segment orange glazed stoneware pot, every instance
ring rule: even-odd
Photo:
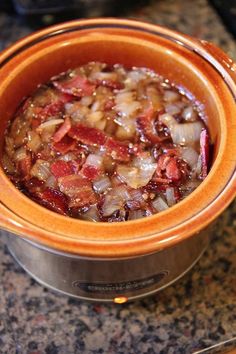
[[[181,276],[197,261],[207,245],[209,232],[207,228],[235,197],[236,191],[236,107],[235,103],[236,91],[236,65],[219,49],[207,42],[198,40],[155,25],[129,20],[103,18],[68,22],[41,30],[17,42],[0,54],[0,105],[1,121],[0,138],[2,151],[5,129],[22,99],[33,92],[39,84],[47,82],[52,76],[91,61],[99,61],[111,64],[120,63],[127,67],[137,66],[150,68],[166,78],[190,91],[195,98],[202,103],[208,127],[214,147],[211,169],[207,177],[198,188],[182,201],[165,211],[142,219],[118,223],[96,223],[74,219],[54,213],[35,203],[14,187],[2,169],[0,173],[0,227],[11,232],[7,240],[10,251],[22,266],[26,270],[41,283],[69,295],[90,300],[123,302],[151,294],[173,282]]]

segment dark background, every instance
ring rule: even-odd
[[[149,0],[72,0],[68,1],[62,0],[0,0],[0,10],[16,16],[19,16],[22,22],[25,23],[34,29],[55,23],[75,18],[88,17],[111,16],[124,16],[133,8],[137,8],[149,2]],[[236,0],[207,0],[216,10],[218,14],[222,19],[228,30],[236,37]]]

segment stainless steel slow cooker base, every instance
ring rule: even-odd
[[[14,235],[10,234],[7,239],[7,243],[9,251],[16,260],[23,268],[27,272],[38,282],[45,286],[62,293],[71,296],[84,300],[110,302],[123,302],[136,299],[153,294],[176,281],[186,273],[198,260],[206,248],[208,241],[208,233],[202,232],[170,248],[151,254],[136,257],[119,259],[110,259],[86,258],[70,254],[60,253],[51,249],[47,249],[42,246]]]

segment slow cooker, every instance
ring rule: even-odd
[[[143,219],[118,223],[96,223],[65,217],[48,210],[32,201],[15,188],[1,168],[0,175],[0,226],[10,232],[7,241],[10,252],[25,270],[42,284],[74,297],[89,300],[121,303],[152,294],[175,281],[188,271],[199,258],[207,246],[212,223],[234,198],[236,193],[236,107],[235,103],[236,91],[236,66],[227,55],[213,45],[156,25],[125,19],[101,18],[99,19],[77,20],[57,25],[38,31],[15,43],[0,54],[0,138],[2,151],[5,129],[22,99],[33,92],[39,84],[46,82],[54,75],[90,61],[101,61],[111,64],[120,63],[127,67],[134,66],[147,67],[154,70],[171,81],[186,88],[203,106],[214,147],[211,169],[207,177],[198,188],[182,201],[167,210]]]

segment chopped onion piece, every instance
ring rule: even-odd
[[[134,119],[122,116],[116,118],[115,121],[120,127],[118,127],[116,134],[116,136],[120,139],[129,139],[135,134],[136,130],[136,122]]]
[[[151,102],[152,106],[154,110],[155,111],[159,111],[163,106],[161,97],[159,92],[156,87],[152,86],[148,86],[146,91],[149,102]]]
[[[177,92],[169,90],[165,90],[164,92],[164,96],[163,97],[165,101],[170,102],[174,102],[179,100],[180,98],[179,94]]]
[[[169,208],[167,203],[160,197],[157,197],[152,203],[153,207],[159,212],[163,211]]]
[[[14,139],[12,137],[6,136],[5,139],[5,149],[7,153],[7,154],[9,157],[13,157],[15,153],[14,146]]]
[[[93,125],[94,124],[99,121],[103,118],[103,112],[101,111],[93,111],[95,112],[91,112],[91,113],[87,115],[86,123],[87,122]]]
[[[52,174],[46,181],[45,185],[48,187],[53,188],[57,187],[57,181],[56,179]]]
[[[102,212],[105,217],[110,215],[114,213],[116,210],[120,210],[123,206],[124,203],[120,196],[111,194],[107,194],[105,197],[104,202],[102,208]]]
[[[127,166],[125,165],[118,165],[117,170],[117,172],[123,182],[127,183],[129,186],[136,189],[146,185],[151,179],[157,167],[157,163],[153,163],[149,164],[144,162],[139,165],[140,168]]]
[[[196,110],[195,112],[192,106],[189,106],[187,107],[183,110],[182,115],[185,121],[190,122],[196,121],[197,117],[197,115]]]
[[[15,152],[14,158],[17,162],[18,161],[25,159],[27,156],[27,152],[25,148],[23,147],[18,148]]]
[[[126,117],[128,117],[134,115],[141,107],[140,103],[138,101],[135,101],[131,102],[125,102],[118,104],[114,107],[117,112],[120,113]]]
[[[139,171],[138,168],[134,167],[130,167],[125,165],[118,165],[117,170],[117,172],[122,181],[126,183],[131,187],[134,188],[138,188],[148,183],[143,182],[145,181],[140,181]]]
[[[183,160],[187,162],[189,166],[193,169],[196,165],[198,161],[199,156],[195,149],[194,149],[191,147],[183,147],[181,150],[181,156]]]
[[[40,131],[46,128],[60,124],[64,122],[64,120],[62,119],[52,119],[50,120],[49,120],[39,125],[36,130],[39,131]]]
[[[130,199],[130,195],[128,191],[126,186],[122,185],[118,185],[115,189],[111,190],[107,195],[106,193],[104,201],[102,208],[102,212],[104,216],[108,216],[112,214],[117,210],[120,210],[123,206],[126,201]]]
[[[46,127],[40,132],[42,141],[44,143],[49,143],[51,141],[52,137],[55,132],[56,128],[56,125],[52,125],[47,127]]]
[[[59,160],[62,160],[66,162],[74,160],[76,160],[76,155],[72,152],[70,152],[66,154],[59,157]]]
[[[96,222],[100,221],[99,220],[99,216],[98,211],[95,205],[92,205],[86,212],[80,215],[80,218],[84,220]]]
[[[144,201],[143,196],[143,192],[142,194],[141,190],[137,189],[131,189],[129,192],[130,196],[131,194],[131,199],[138,202],[143,203]]]
[[[186,144],[191,144],[197,141],[199,141],[201,132],[203,127],[204,127],[202,122],[198,121],[186,123],[179,124],[174,118],[174,117],[169,114],[164,114],[159,117],[160,121],[168,127],[170,131],[172,139],[175,144],[181,144],[179,145]]]
[[[202,160],[200,154],[197,161],[196,168],[194,169],[194,173],[193,177],[195,175],[200,176],[202,168]]]
[[[136,69],[138,70],[133,69],[127,73],[127,78],[124,82],[127,87],[131,89],[134,88],[136,88],[137,83],[140,81],[145,79],[146,78],[146,74],[145,70],[140,69]]]
[[[129,212],[129,220],[134,220],[142,218],[145,216],[144,213],[144,211],[139,209],[140,210],[134,210]]]
[[[135,134],[135,130],[134,133],[131,131],[126,130],[124,127],[120,126],[117,129],[115,134],[118,139],[121,140],[127,140],[131,138],[133,138],[131,137]]]
[[[117,170],[117,172],[121,179],[131,187],[136,189],[146,185],[151,179],[157,167],[157,164],[152,162],[152,157],[148,156],[144,156],[146,157],[141,157],[133,159],[133,165],[135,166],[118,165]]]
[[[159,116],[159,120],[170,129],[173,125],[178,124],[174,117],[171,115],[167,113],[163,114]]]
[[[86,117],[90,110],[87,106],[81,104],[80,100],[79,102],[69,103],[65,104],[65,114],[72,118],[72,120],[76,122],[83,121]]]
[[[101,167],[103,161],[103,157],[100,155],[93,154],[89,154],[85,162],[85,165],[91,165],[98,168],[102,168]]]
[[[129,91],[122,91],[116,95],[116,99],[115,100],[116,104],[115,107],[114,107],[117,112],[122,114],[123,116],[128,117],[134,115],[141,107],[141,106],[140,102],[136,101],[135,101],[133,92]]]
[[[104,131],[102,130],[105,130],[106,124],[107,123],[105,119],[103,119],[99,121],[94,125],[97,129]]]
[[[181,112],[181,108],[176,104],[169,104],[165,106],[165,111],[169,114],[173,115],[178,114]]]
[[[93,100],[93,97],[91,96],[85,96],[81,98],[80,102],[82,105],[87,107],[92,104]]]
[[[114,191],[114,194],[118,195],[122,200],[126,201],[131,199],[131,197],[128,191],[126,186],[125,185],[121,185],[117,187],[116,187]]]
[[[36,177],[40,180],[46,181],[51,175],[50,166],[49,162],[48,162],[44,160],[38,159],[31,169],[30,174],[32,175],[30,176]]]
[[[176,205],[175,191],[173,187],[168,187],[166,190],[166,199],[169,207],[174,205],[175,203]]]
[[[139,168],[140,169],[149,171],[151,169],[155,169],[156,167],[156,163],[152,162],[154,161],[152,156],[150,156],[150,154],[146,153],[144,155],[134,158],[133,163],[134,166]]]
[[[100,81],[106,80],[113,81],[117,81],[118,77],[117,73],[113,72],[95,72],[90,75],[90,79],[95,80],[102,80]]]
[[[174,143],[182,145],[187,145],[199,141],[201,132],[203,127],[203,126],[202,122],[198,121],[195,122],[178,124],[173,125],[170,129],[171,136]]]
[[[29,131],[28,134],[28,139],[27,146],[31,151],[36,152],[37,152],[41,145],[41,141],[40,137],[37,133],[33,131]]]
[[[106,191],[110,188],[111,188],[111,183],[110,179],[106,176],[103,176],[103,177],[98,180],[97,179],[94,183],[93,181],[93,186],[94,190],[98,193],[102,193]]]
[[[4,170],[5,170],[9,173],[13,173],[15,172],[15,168],[14,164],[11,160],[7,154],[4,154],[2,158],[2,163]]]
[[[94,102],[91,108],[91,112],[95,112],[100,110],[101,108],[101,102],[102,101],[98,100]]]

